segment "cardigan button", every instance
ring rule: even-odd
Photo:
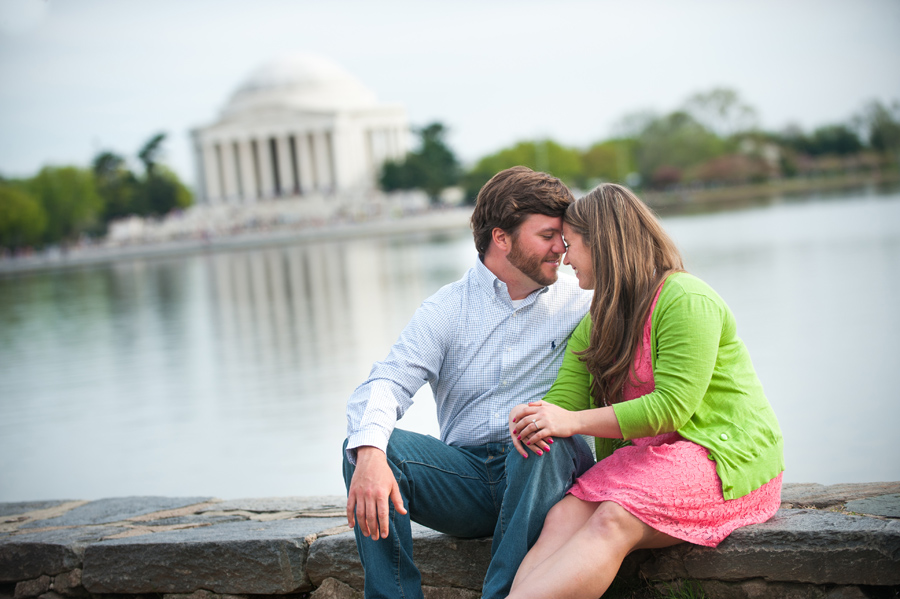
[[[726,433],[722,433],[721,435],[720,433],[720,439],[724,441],[726,441],[728,440],[728,436]]]

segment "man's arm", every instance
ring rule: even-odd
[[[386,458],[387,444],[396,422],[412,403],[412,397],[422,385],[437,378],[446,352],[446,348],[454,333],[454,319],[447,318],[445,307],[429,299],[418,309],[385,360],[374,365],[368,380],[355,391],[348,404],[348,434],[347,459],[356,464],[348,493],[347,514],[349,526],[359,523],[361,531],[375,540],[388,534],[389,501],[393,501],[396,511],[406,514],[399,488]]]

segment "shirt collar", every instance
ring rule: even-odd
[[[507,284],[499,279],[496,275],[485,266],[480,256],[476,260],[476,265],[475,269],[477,278],[481,286],[486,290],[490,289],[500,299],[511,304]],[[540,288],[526,297],[523,306],[532,303],[540,295],[549,291],[549,287],[545,287]]]

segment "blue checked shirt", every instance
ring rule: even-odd
[[[479,259],[463,278],[442,288],[420,306],[384,361],[375,363],[367,380],[357,388],[349,399],[347,414],[348,458],[355,462],[356,447],[373,446],[385,450],[396,423],[411,405],[413,396],[423,384],[430,383],[435,398],[442,441],[450,445],[471,446],[495,442],[509,443],[508,414],[515,405],[541,399],[555,380],[569,336],[589,308],[592,293],[581,290],[573,276],[561,275],[556,283],[531,293],[518,308],[514,308],[506,286]]]

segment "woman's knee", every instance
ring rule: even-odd
[[[642,536],[644,524],[637,518],[617,503],[610,501],[603,501],[597,508],[591,516],[586,525],[591,531],[606,538],[634,539],[637,543]]]

